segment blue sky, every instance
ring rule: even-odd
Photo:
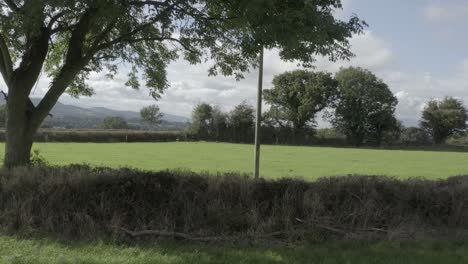
[[[324,58],[317,57],[316,70],[335,72],[341,67],[358,66],[369,69],[386,82],[399,101],[397,108],[397,117],[407,125],[416,125],[420,117],[420,112],[426,102],[431,99],[441,99],[445,96],[454,96],[464,100],[468,106],[468,29],[468,0],[343,0],[343,10],[337,11],[336,16],[341,19],[348,19],[353,13],[369,23],[364,35],[355,36],[351,39],[352,51],[357,55],[350,61],[340,61],[333,64]],[[200,102],[215,104],[228,111],[244,100],[254,105],[256,95],[257,73],[253,71],[242,81],[236,82],[233,77],[207,77],[208,64],[190,65],[183,61],[177,61],[168,66],[168,76],[171,86],[157,103],[164,112],[186,116],[190,116],[193,106]],[[126,73],[124,68],[113,80],[106,79],[105,73],[92,73],[89,83],[96,91],[96,95],[91,98],[74,99],[64,95],[60,100],[65,103],[89,107],[99,106],[122,110],[132,110],[137,111],[143,106],[156,103],[149,97],[146,89],[136,91],[125,87]],[[266,89],[271,88],[272,76],[298,68],[297,64],[281,62],[275,50],[265,52],[265,70],[264,85]],[[34,97],[39,97],[47,91],[49,80],[43,76],[38,83]],[[327,125],[318,115],[319,124]]]
[[[402,71],[418,71],[429,72],[438,77],[449,76],[456,70],[461,60],[468,58],[468,35],[466,30],[468,25],[468,1],[456,0],[437,1],[421,0],[351,0],[345,2],[346,14],[350,15],[352,11],[369,23],[369,31],[374,32],[378,37],[390,45],[398,59],[398,65]]]

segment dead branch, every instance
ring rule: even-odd
[[[238,239],[240,237],[228,236],[220,236],[202,237],[198,237],[194,236],[184,233],[178,232],[164,231],[152,230],[132,231],[124,228],[120,228],[123,232],[130,236],[134,238],[144,236],[151,236],[170,237],[184,240],[204,242],[223,241],[230,241]],[[252,235],[255,238],[269,238],[287,234],[287,232],[283,231],[274,232],[265,234]]]
[[[383,233],[389,233],[389,231],[384,229],[376,228],[340,228],[325,224],[317,221],[313,221],[310,225],[310,226],[315,227],[336,233],[342,234],[353,233],[359,233],[357,232],[366,233],[374,232]],[[297,218],[295,219],[298,223],[305,224],[307,222],[301,219]]]

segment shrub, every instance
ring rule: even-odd
[[[352,240],[359,239],[408,239],[437,237],[458,238],[468,226],[468,177],[456,177],[445,180],[432,181],[417,179],[402,181],[385,177],[355,176],[324,178],[314,182],[307,182],[296,179],[263,180],[255,181],[242,175],[233,174],[217,175],[198,174],[186,171],[173,171],[151,172],[126,169],[93,168],[81,165],[73,165],[66,167],[34,167],[1,172],[0,192],[0,227],[12,231],[29,231],[53,234],[68,238],[91,239],[121,239],[126,237],[124,230],[138,231],[153,230],[179,238],[187,238],[179,234],[188,234],[189,238],[213,238],[232,241],[254,241],[273,240],[289,241],[318,240],[336,238]]]
[[[48,161],[46,159],[40,152],[41,151],[36,149],[31,152],[30,161],[33,166],[45,166],[49,165]]]

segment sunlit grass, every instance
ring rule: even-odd
[[[298,176],[313,180],[319,177],[354,174],[381,175],[393,176],[401,178],[416,177],[423,177],[434,179],[464,174],[468,174],[468,153],[460,152],[421,151],[363,149],[315,147],[304,147],[272,146],[264,145],[262,151],[261,175],[267,177]],[[92,165],[102,165],[116,167],[130,166],[147,170],[156,170],[180,168],[198,171],[221,172],[236,171],[251,173],[253,169],[253,146],[241,144],[211,143],[200,142],[175,142],[171,143],[113,143],[107,144],[85,143],[38,143],[34,145],[34,149],[38,149],[51,163],[61,165],[73,163],[88,163]],[[0,155],[4,146],[0,146]]]

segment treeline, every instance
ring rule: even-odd
[[[370,71],[359,67],[342,68],[334,77],[331,73],[300,70],[284,73],[275,77],[273,81],[273,88],[264,91],[264,102],[269,105],[269,110],[262,115],[262,142],[278,144],[307,144],[340,145],[347,144],[356,146],[365,145],[379,146],[384,145],[422,145],[443,143],[449,138],[458,138],[459,142],[466,129],[467,113],[462,101],[452,97],[446,97],[443,101],[432,100],[427,103],[421,114],[420,127],[406,127],[394,116],[398,101],[387,85]],[[196,138],[202,140],[248,143],[253,141],[254,129],[255,109],[244,101],[229,112],[223,112],[220,107],[202,103],[198,104],[193,111],[190,132]],[[331,129],[316,129],[316,118],[319,113],[324,113],[324,117],[333,125]]]
[[[119,130],[97,129],[47,129],[41,128],[34,136],[34,142],[70,142],[83,143],[87,142],[104,143],[131,142],[165,142],[188,141],[193,141],[188,134],[180,131],[159,131],[137,130]],[[5,130],[0,130],[0,142],[5,142],[6,139]]]

